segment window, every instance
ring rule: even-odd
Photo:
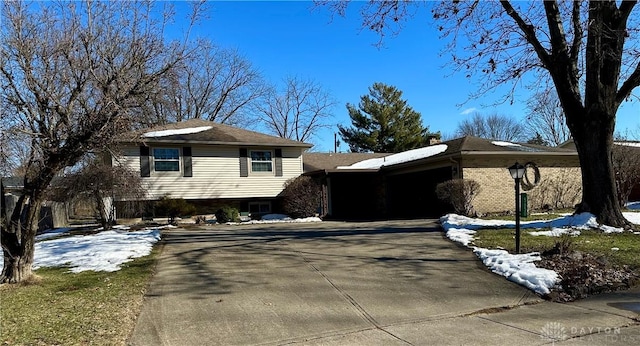
[[[251,172],[273,172],[272,152],[270,151],[251,151]]]
[[[180,156],[179,148],[153,148],[154,170],[159,172],[174,171],[180,171],[180,164],[179,160]]]
[[[249,212],[253,215],[260,215],[267,214],[271,212],[271,203],[267,201],[265,202],[249,202]]]

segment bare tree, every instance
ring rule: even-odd
[[[23,191],[12,214],[1,230],[1,239],[4,261],[0,282],[20,282],[31,276],[39,210],[47,189],[54,176],[67,167],[75,165],[87,152],[107,146],[120,133],[129,129],[134,117],[139,116],[147,99],[159,86],[159,81],[184,57],[184,47],[177,43],[167,44],[162,33],[169,16],[150,16],[167,9],[168,2],[157,5],[152,2],[108,2],[96,1],[74,2],[42,2],[34,6],[18,1],[7,1],[2,3],[3,34],[1,39],[0,74],[3,102],[8,108],[4,114],[10,114],[1,122],[11,124],[12,129],[28,137],[29,148]],[[195,4],[194,11],[198,10],[200,4]]]
[[[496,140],[513,141],[520,141],[524,140],[524,128],[519,122],[510,117],[497,114],[492,114],[485,116],[479,113],[475,113],[470,119],[465,119],[458,124],[456,131],[456,136],[467,136],[467,135]]]
[[[640,84],[640,51],[637,46],[639,31],[638,27],[639,15],[634,13],[638,1],[571,1],[518,2],[504,0],[500,1],[443,1],[432,9],[439,31],[450,40],[445,51],[452,55],[452,68],[469,76],[480,74],[478,92],[470,97],[488,94],[505,85],[512,86],[504,99],[513,101],[515,88],[523,82],[523,76],[533,73],[535,84],[550,80],[559,98],[580,159],[583,194],[576,211],[594,213],[599,222],[618,227],[635,228],[623,215],[618,202],[611,157],[616,114],[620,106]],[[420,3],[415,1],[370,1],[368,11],[362,13],[365,26],[383,35],[389,28],[397,28],[397,23],[408,19],[407,9]],[[331,7],[338,13],[342,13],[346,1]]]
[[[615,180],[618,191],[618,201],[621,207],[625,206],[634,187],[640,183],[640,143],[624,141],[616,141],[613,150],[612,160],[615,173]]]
[[[254,103],[266,94],[268,88],[258,71],[237,50],[220,47],[205,39],[201,39],[194,44],[189,55],[170,73],[166,74],[161,82],[165,86],[149,98],[146,125],[152,125],[186,120],[196,118],[234,125],[246,123],[250,121],[247,117],[247,112],[254,107]]]
[[[274,87],[268,92],[264,100],[257,108],[259,114],[262,121],[270,131],[280,137],[301,141],[306,141],[313,137],[320,129],[330,127],[327,121],[333,116],[332,111],[335,106],[336,102],[329,92],[318,83],[310,79],[304,79],[297,77],[285,77],[282,89]]]
[[[537,92],[527,103],[528,113],[527,120],[524,124],[526,131],[530,137],[534,137],[539,134],[542,139],[550,145],[557,146],[565,142],[571,138],[570,132],[567,126],[563,110],[556,93],[552,90]]]
[[[101,162],[99,158],[91,157],[87,165],[76,171],[64,175],[52,183],[51,194],[53,200],[64,202],[79,202],[83,201],[93,206],[94,212],[103,229],[109,229],[115,221],[115,211],[114,204],[115,200],[126,202],[131,202],[143,200],[146,194],[146,190],[139,173],[123,165],[112,165],[108,163]]]

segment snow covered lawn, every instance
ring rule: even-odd
[[[530,289],[542,295],[550,293],[551,289],[559,282],[559,276],[555,271],[536,267],[534,262],[541,260],[540,253],[510,254],[506,250],[481,248],[472,245],[476,231],[485,228],[515,228],[515,221],[495,220],[485,220],[466,217],[454,214],[449,214],[439,218],[448,238],[465,246],[472,248],[474,252],[490,270]],[[598,224],[594,215],[587,213],[564,216],[552,220],[521,222],[521,230],[537,236],[552,236],[557,237],[566,233],[576,236],[580,235],[580,230],[593,229],[599,229],[606,233],[623,232],[622,229]],[[624,212],[624,216],[633,223],[640,224],[640,213],[634,212]]]
[[[36,237],[35,254],[33,269],[44,267],[69,267],[71,271],[75,273],[88,270],[109,272],[119,270],[122,264],[130,261],[136,258],[148,255],[151,251],[154,244],[160,240],[160,229],[167,226],[149,228],[137,231],[130,231],[128,227],[122,226],[116,226],[112,230],[98,232],[94,234],[82,235],[66,235],[72,228],[66,228],[56,229]]]

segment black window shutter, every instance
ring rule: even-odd
[[[280,148],[276,149],[275,150],[275,176],[283,176],[282,161],[282,149],[278,149]]]
[[[150,161],[149,159],[150,151],[149,147],[145,146],[140,146],[140,171],[141,177],[150,177]]]
[[[184,147],[182,148],[183,160],[183,176],[186,177],[191,177],[193,176],[192,167],[192,148],[190,147]]]
[[[248,177],[248,158],[247,149],[245,148],[240,148],[239,153],[240,151],[240,157],[239,161],[240,165],[240,177]]]

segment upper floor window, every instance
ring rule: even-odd
[[[272,151],[261,151],[255,150],[257,151],[251,151],[250,155],[251,159],[251,172],[273,172],[273,168]]]
[[[159,172],[170,171],[180,171],[180,153],[178,148],[153,148],[154,170]]]

